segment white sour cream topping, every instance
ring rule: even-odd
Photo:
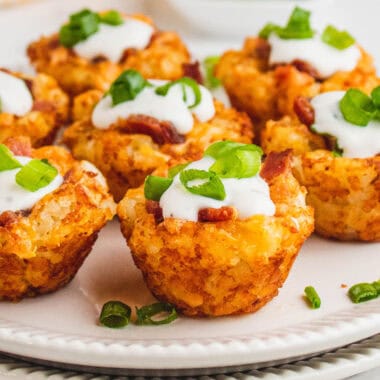
[[[105,57],[109,60],[115,62],[119,61],[125,49],[130,48],[134,48],[141,49],[145,48],[148,44],[154,31],[153,27],[147,23],[133,18],[125,18],[124,23],[123,24],[114,26],[102,23],[99,24],[99,30],[85,40],[76,44],[73,48],[76,53],[80,56],[90,60],[100,55]]]
[[[23,116],[32,110],[33,104],[33,98],[28,88],[23,80],[2,71],[0,71],[0,112],[6,113],[13,114],[17,116]]]
[[[375,120],[371,120],[366,127],[357,126],[346,121],[343,116],[339,107],[339,103],[345,93],[344,91],[334,91],[321,94],[313,98],[311,102],[315,112],[315,122],[312,127],[319,133],[326,133],[336,137],[339,147],[344,150],[343,157],[360,158],[370,157],[380,153],[380,121]]]
[[[29,191],[23,188],[16,183],[15,177],[20,168],[9,170],[0,172],[0,184],[1,188],[0,197],[0,213],[7,211],[13,211],[26,210],[31,208],[46,195],[57,189],[63,182],[62,176],[58,174],[50,184],[34,192]],[[23,165],[27,164],[32,159],[24,156],[15,156],[16,159]]]
[[[213,99],[211,93],[203,86],[199,85],[201,93],[201,102],[195,107],[189,109],[188,106],[194,104],[195,97],[193,92],[190,87],[186,86],[186,100],[183,99],[183,93],[181,84],[172,85],[165,97],[155,93],[155,87],[167,83],[166,81],[150,80],[152,87],[145,87],[137,96],[134,100],[124,102],[112,107],[112,97],[109,95],[100,100],[94,109],[92,116],[92,122],[94,126],[100,129],[105,129],[121,118],[127,118],[131,115],[141,114],[153,117],[161,121],[170,121],[180,134],[185,134],[191,131],[194,122],[192,114],[194,114],[200,122],[206,122],[214,116],[215,110]]]
[[[164,218],[172,217],[197,222],[199,210],[205,208],[220,208],[224,206],[230,206],[237,209],[239,219],[244,219],[256,214],[271,216],[275,214],[275,206],[270,197],[269,188],[268,184],[258,175],[252,177],[239,179],[231,178],[221,179],[225,188],[226,196],[225,200],[218,200],[191,193],[182,185],[179,175],[175,176],[172,184],[162,195],[160,201],[160,205],[163,211]],[[206,156],[200,160],[192,163],[185,169],[196,169],[207,170],[215,161],[212,157]]]
[[[343,50],[337,49],[323,42],[320,35],[315,34],[313,38],[307,39],[282,39],[273,32],[268,39],[271,46],[271,51],[269,61],[270,64],[285,63],[289,63],[297,59],[305,61],[311,64],[318,72],[323,77],[328,77],[339,71],[350,71],[355,68],[361,55],[359,48],[355,44]]]

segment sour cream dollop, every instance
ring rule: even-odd
[[[0,213],[7,211],[17,211],[30,209],[40,200],[46,195],[57,189],[63,182],[62,176],[58,174],[48,185],[34,192],[29,191],[23,188],[16,183],[15,176],[19,172],[20,168],[0,172],[0,182],[1,186],[0,199]],[[23,165],[27,164],[32,159],[24,156],[15,156],[16,159]]]
[[[353,158],[362,158],[374,156],[380,153],[380,121],[375,120],[371,120],[366,127],[361,127],[350,123],[345,120],[339,108],[339,102],[345,94],[343,90],[324,93],[314,97],[311,102],[315,112],[315,121],[312,127],[319,133],[325,133],[336,137],[339,147],[343,149],[343,156]]]
[[[170,121],[180,134],[185,134],[191,131],[194,123],[193,113],[200,122],[205,122],[211,119],[215,113],[215,109],[213,99],[211,94],[204,86],[199,85],[201,93],[201,100],[199,104],[189,110],[188,106],[194,104],[195,98],[194,94],[189,86],[185,86],[186,96],[184,101],[183,90],[180,84],[173,85],[164,97],[155,93],[156,87],[167,83],[166,81],[150,80],[152,87],[146,87],[139,93],[135,99],[112,106],[112,97],[108,95],[99,101],[92,114],[92,122],[94,126],[100,129],[105,129],[121,118],[127,118],[131,115],[141,114],[153,117],[161,121]]]
[[[154,32],[154,28],[149,24],[145,22],[130,17],[125,19],[123,24],[114,26],[102,23],[99,24],[99,30],[85,40],[76,44],[73,48],[76,53],[80,56],[90,60],[98,56],[103,56],[113,62],[118,62],[122,56],[125,49],[131,48],[142,49],[147,46]]]
[[[6,113],[13,114],[17,116],[23,116],[32,110],[33,104],[33,98],[28,88],[23,80],[16,77],[10,74],[0,71],[0,112]]]
[[[162,209],[164,218],[172,217],[197,222],[199,210],[205,208],[220,208],[224,206],[230,206],[236,208],[239,219],[244,219],[257,214],[271,216],[275,215],[275,206],[270,197],[269,186],[265,181],[258,173],[256,176],[238,179],[232,178],[221,178],[222,182],[225,188],[226,196],[224,200],[218,200],[191,193],[182,185],[178,175],[175,176],[171,185],[162,195],[160,201],[160,206]],[[208,170],[215,161],[213,157],[205,156],[205,157],[190,164],[186,169],[195,169]]]
[[[297,59],[305,61],[311,64],[319,73],[323,77],[328,77],[339,71],[352,71],[356,66],[362,54],[359,49],[355,44],[343,50],[337,49],[323,42],[320,35],[316,34],[313,38],[305,39],[282,39],[272,32],[268,39],[271,49],[269,60],[269,64],[289,63]]]

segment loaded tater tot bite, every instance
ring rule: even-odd
[[[261,149],[254,145],[225,141],[212,144],[200,160],[171,168],[167,177],[148,176],[143,187],[129,190],[118,206],[121,228],[131,250],[135,263],[142,272],[149,288],[158,299],[172,304],[186,316],[217,316],[252,312],[258,310],[275,296],[285,280],[302,244],[313,231],[313,213],[311,207],[305,206],[305,189],[298,184],[291,172],[289,151],[270,154],[261,166]]]
[[[313,30],[309,21],[310,12],[296,7],[289,19],[287,25],[283,27],[269,23],[261,31],[258,37],[248,37],[241,51],[227,51],[221,58],[215,70],[216,76],[221,80],[229,95],[233,105],[237,108],[247,112],[256,123],[255,127],[262,127],[267,120],[279,118],[286,115],[294,115],[293,106],[294,99],[300,95],[310,97],[326,91],[339,90],[345,90],[351,87],[359,88],[367,93],[380,82],[376,75],[376,71],[371,58],[355,41],[353,37],[346,31],[340,31],[330,25],[325,28],[321,34]]]
[[[97,169],[87,161],[77,162],[64,148],[48,146],[36,150],[32,149],[28,140],[20,139],[11,139],[0,145],[0,182],[1,186],[0,201],[0,300],[16,301],[29,296],[34,296],[54,291],[68,283],[76,273],[87,256],[96,240],[98,231],[115,215],[115,205],[108,191],[105,180]]]
[[[315,209],[315,217],[316,231],[323,236],[345,240],[380,241],[380,122],[378,118],[380,111],[380,86],[372,92],[371,97],[356,89],[323,93],[309,100],[305,98],[296,98],[295,108],[298,118],[285,117],[278,121],[269,121],[262,133],[262,145],[265,152],[280,151],[291,148],[295,154],[293,165],[294,174],[301,184],[307,188],[307,203]]]
[[[213,99],[211,94],[206,88],[187,77],[174,81],[145,80],[137,71],[127,70],[114,82],[103,98],[101,92],[93,90],[78,96],[74,101],[74,118],[79,119],[64,132],[63,141],[72,150],[74,157],[91,161],[99,168],[106,177],[112,193],[117,201],[123,197],[127,189],[140,186],[147,175],[159,167],[167,164],[200,158],[207,146],[216,141],[226,139],[250,144],[253,137],[252,126],[249,117],[232,109],[228,109]]]
[[[69,109],[69,101],[68,97],[59,87],[54,79],[44,74],[38,74],[32,77],[0,68],[0,143],[4,142],[7,138],[14,136],[26,136],[30,138],[34,148],[52,143],[58,129],[63,123],[67,121]]]
[[[27,52],[31,62],[37,71],[51,74],[69,94],[75,95],[90,89],[106,90],[110,84],[124,69],[131,68],[139,70],[144,77],[150,77],[173,80],[182,77],[188,68],[190,61],[190,56],[184,44],[176,33],[157,30],[150,19],[141,15],[126,15],[113,10],[101,13],[97,13],[85,9],[77,13],[71,15],[67,24],[63,25],[58,33],[48,37],[43,37],[39,40],[29,45]]]

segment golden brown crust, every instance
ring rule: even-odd
[[[190,56],[184,44],[176,33],[156,31],[151,40],[150,44],[144,49],[126,49],[120,62],[116,63],[103,59],[87,60],[75,54],[73,50],[61,45],[57,34],[47,37],[43,37],[29,45],[27,52],[30,60],[38,72],[44,72],[54,77],[62,87],[71,95],[76,95],[91,89],[106,90],[113,81],[123,70],[132,68],[140,71],[145,78],[176,79],[183,75],[182,64],[190,62]],[[131,15],[133,17],[152,24],[149,18],[139,15]]]
[[[249,114],[252,119],[256,121],[255,127],[261,129],[267,120],[275,120],[286,115],[295,116],[293,108],[294,101],[297,96],[311,97],[323,92],[334,90],[345,90],[351,87],[358,88],[368,93],[380,83],[376,75],[376,71],[371,57],[361,48],[362,55],[355,69],[350,72],[338,72],[325,80],[318,81],[301,67],[296,65],[278,65],[272,69],[268,64],[268,54],[258,54],[264,50],[265,42],[260,38],[248,37],[242,49],[238,51],[231,50],[224,53],[215,69],[216,76],[221,79],[231,99],[233,105]]]
[[[265,152],[280,151],[291,148],[295,154],[293,162],[293,171],[295,176],[301,184],[307,188],[307,203],[315,209],[315,216],[316,232],[323,236],[345,240],[380,241],[380,156],[369,158],[346,158],[334,157],[331,151],[327,150],[327,145],[323,137],[313,133],[303,124],[298,120],[285,117],[278,121],[268,121],[262,133],[262,146]]]
[[[72,151],[75,158],[90,160],[99,168],[106,177],[112,193],[117,201],[123,197],[127,189],[140,186],[146,177],[159,167],[165,165],[170,161],[171,166],[181,162],[199,159],[208,145],[214,142],[227,139],[244,143],[251,143],[253,136],[253,127],[247,116],[232,109],[227,109],[219,102],[215,102],[216,114],[210,121],[202,123],[196,120],[193,128],[185,137],[185,142],[178,144],[169,144],[157,145],[150,136],[142,134],[129,134],[124,127],[125,121],[121,120],[105,130],[101,130],[94,127],[89,119],[93,108],[91,101],[95,101],[100,94],[91,90],[86,98],[86,93],[79,96],[74,100],[74,115],[84,118],[76,122],[64,131],[63,140]]]
[[[158,299],[173,303],[182,313],[192,316],[215,316],[253,312],[261,307],[275,296],[285,280],[292,264],[303,242],[313,231],[313,213],[311,207],[306,207],[303,201],[305,193],[293,176],[288,165],[284,165],[280,175],[273,177],[270,182],[271,196],[276,205],[276,215],[272,217],[260,215],[256,215],[244,220],[231,220],[216,222],[193,222],[171,218],[168,218],[157,224],[153,215],[147,212],[142,188],[129,190],[117,208],[122,231],[127,240],[136,264],[142,271],[149,288]]]
[[[24,80],[31,91],[34,101],[32,110],[22,117],[5,113],[0,113],[0,143],[4,142],[7,138],[14,136],[28,136],[31,140],[34,147],[38,147],[52,143],[59,127],[67,121],[69,112],[69,98],[59,87],[54,78],[44,74],[38,74],[34,77],[30,77],[23,74],[8,72],[19,78]]]
[[[105,187],[93,172],[89,172],[83,164],[72,159],[69,153],[62,148],[52,146],[32,151],[32,157],[39,158],[46,158],[58,168],[61,174],[65,176],[64,182],[58,189],[42,198],[32,209],[24,212],[4,212],[0,214],[0,299],[16,301],[24,297],[38,295],[56,290],[68,283],[75,274],[86,257],[96,239],[98,231],[114,216],[114,204]]]

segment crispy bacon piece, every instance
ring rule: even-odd
[[[136,114],[138,115],[131,115],[124,121],[120,127],[125,133],[134,134],[145,134],[150,136],[156,144],[162,145],[166,143],[176,144],[181,143],[185,141],[185,137],[177,132],[172,123],[165,121],[160,121],[155,118],[149,116]]]
[[[12,211],[6,211],[2,213],[0,213],[0,227],[6,227],[6,226],[16,222],[20,215]]]
[[[19,136],[21,137],[8,137],[4,143],[15,155],[24,156],[30,157],[32,154],[32,148],[30,140],[28,137],[23,137]]]
[[[270,53],[271,47],[267,40],[262,38],[257,38],[255,48],[250,52],[250,56],[255,59],[263,60],[268,61]]]
[[[49,112],[53,112],[57,109],[56,108],[51,102],[44,100],[38,100],[34,101],[32,110],[34,111]]]
[[[291,66],[292,64],[296,69],[300,71],[308,74],[317,80],[321,80],[323,79],[319,73],[311,64],[307,62],[302,60],[296,59],[291,62]]]
[[[162,209],[159,204],[159,202],[151,200],[146,200],[145,206],[148,213],[153,215],[156,223],[160,223],[164,220],[163,216]]]
[[[269,183],[276,177],[281,174],[289,170],[291,166],[291,148],[281,152],[270,152],[267,156],[261,170],[260,175]]]
[[[315,113],[313,108],[309,101],[306,97],[302,96],[298,96],[295,100],[293,106],[294,111],[297,115],[300,121],[304,124],[308,126],[310,126],[314,123],[315,117]]]
[[[193,79],[200,84],[203,84],[203,77],[200,68],[199,60],[194,62],[190,63],[183,63],[182,65],[183,71],[183,75],[187,77],[189,77]]]
[[[237,215],[236,209],[232,207],[224,206],[225,207],[217,208],[204,208],[198,211],[198,221],[201,222],[218,222],[232,220],[236,219]]]

